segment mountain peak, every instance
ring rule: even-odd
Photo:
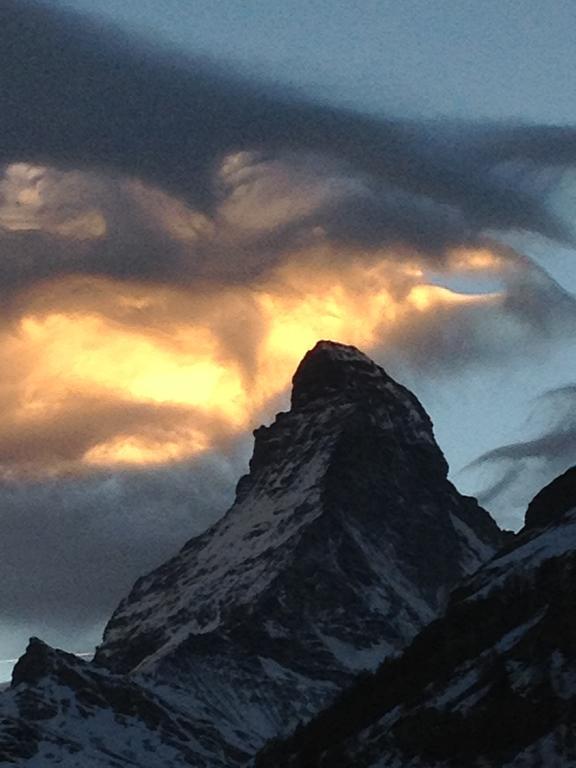
[[[229,637],[230,627],[236,626],[238,606],[249,606],[253,614],[261,613],[274,635],[292,632],[292,615],[302,609],[301,585],[324,563],[325,584],[310,596],[309,640],[319,632],[351,647],[346,660],[326,641],[321,652],[331,654],[338,678],[358,665],[357,649],[386,642],[389,650],[402,646],[418,627],[435,616],[449,588],[465,573],[474,570],[500,544],[500,533],[493,520],[471,500],[460,497],[447,479],[448,465],[435,441],[431,421],[416,397],[355,347],[321,340],[303,359],[294,376],[292,410],[279,414],[271,425],[257,428],[249,473],[239,480],[234,506],[211,530],[187,543],[181,553],[152,574],[141,578],[110,620],[96,660],[115,671],[156,670],[178,656],[196,658],[197,650],[210,634]],[[326,606],[344,590],[350,590],[348,567],[359,580],[347,624],[336,629]],[[192,651],[174,650],[188,644]],[[287,596],[278,599],[283,584]],[[298,660],[299,675],[305,665]]]
[[[576,466],[574,466],[548,484],[533,498],[528,507],[525,519],[525,529],[541,528],[558,521],[569,511],[576,507]]]
[[[306,362],[316,359],[331,359],[345,364],[350,361],[359,360],[372,366],[376,365],[368,356],[353,345],[348,345],[330,340],[319,340],[312,349],[307,352],[298,367],[299,369],[306,366]]]
[[[12,676],[12,685],[15,686],[22,682],[27,683],[34,683],[50,672],[52,649],[45,643],[37,637],[31,637],[25,653],[19,660],[14,668]]]
[[[317,342],[314,348],[307,352],[298,367],[293,377],[292,408],[300,408],[319,398],[347,392],[347,393],[364,391],[392,381],[380,367],[355,347],[325,340]]]

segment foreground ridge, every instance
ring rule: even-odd
[[[445,616],[427,626],[398,658],[385,662],[373,676],[364,677],[302,730],[283,743],[271,744],[255,759],[254,768],[350,768],[361,765],[365,768],[440,768],[481,766],[485,768],[573,768],[576,764],[576,614],[574,596],[576,584],[576,466],[538,493],[528,509],[525,527],[511,544],[455,591]]]
[[[210,530],[188,542],[175,557],[137,582],[112,616],[92,665],[46,653],[44,664],[21,663],[36,670],[32,680],[17,674],[8,697],[12,731],[34,725],[25,740],[31,755],[45,749],[45,731],[60,738],[59,765],[74,766],[74,735],[80,717],[85,738],[82,766],[153,765],[233,766],[242,764],[266,742],[317,713],[363,669],[374,669],[387,654],[398,652],[444,608],[450,589],[494,554],[503,537],[493,520],[473,499],[462,497],[447,479],[447,464],[435,441],[430,420],[416,397],[355,348],[322,340],[305,356],[294,376],[291,410],[278,415],[272,426],[257,429],[249,474],[239,481],[234,506]],[[134,695],[134,686],[141,690],[146,712],[151,701],[179,724],[177,735],[166,722],[155,730],[135,707],[126,714],[117,701]],[[105,746],[111,728],[117,747],[112,757]],[[169,743],[171,759],[159,756]],[[156,750],[156,763],[146,762]],[[57,702],[47,710],[42,702]]]

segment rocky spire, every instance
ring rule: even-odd
[[[292,379],[292,408],[299,408],[317,399],[345,395],[351,399],[359,398],[363,394],[368,395],[393,383],[392,379],[368,357],[354,347],[324,340],[318,342],[312,350],[308,351],[300,363]]]

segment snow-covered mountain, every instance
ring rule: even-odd
[[[142,768],[181,768],[192,766],[203,768],[236,764],[245,756],[223,743],[219,732],[204,722],[195,722],[172,703],[168,704],[148,687],[140,685],[125,675],[115,675],[102,668],[64,652],[52,649],[34,637],[30,642],[26,653],[15,666],[11,689],[2,695],[0,702],[0,765],[14,765],[41,768],[60,766],[67,768],[119,768],[127,766]]]
[[[294,376],[291,410],[278,415],[273,425],[257,429],[249,474],[239,481],[235,504],[213,528],[189,542],[173,559],[139,581],[111,618],[93,663],[88,664],[34,642],[16,670],[13,686],[1,699],[5,723],[0,726],[0,756],[13,754],[20,728],[27,755],[17,757],[22,765],[51,765],[47,750],[61,766],[232,766],[241,764],[266,742],[319,711],[362,670],[375,668],[385,655],[398,652],[442,610],[452,587],[494,554],[504,538],[494,522],[472,499],[461,496],[447,479],[447,464],[433,437],[431,421],[415,397],[355,348],[321,341],[305,357]],[[82,750],[82,762],[74,762],[76,746]]]
[[[268,746],[255,761],[256,768],[349,768],[360,766],[371,768],[574,768],[576,759],[576,467],[555,480],[535,497],[527,512],[525,527],[509,545],[455,591],[445,615],[425,628],[401,655],[385,662],[374,675],[365,676],[341,696],[339,700],[288,741]]]

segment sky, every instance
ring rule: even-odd
[[[478,497],[505,527],[517,529],[532,493],[576,460],[576,223],[576,100],[574,94],[576,8],[572,2],[416,1],[321,2],[145,0],[5,0],[0,8],[0,517],[0,680],[33,634],[74,652],[88,652],[98,641],[104,623],[137,576],[157,565],[226,511],[251,453],[251,430],[288,406],[291,375],[304,353],[321,337],[356,344],[416,393],[430,414],[457,487]]]

